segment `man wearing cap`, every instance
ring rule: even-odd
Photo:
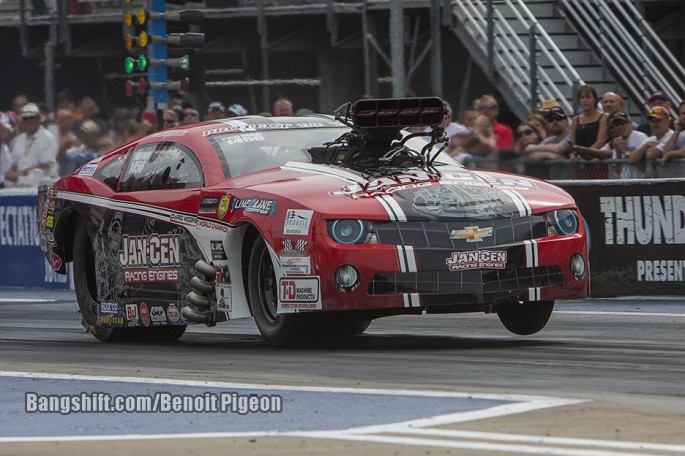
[[[208,110],[204,120],[213,120],[220,119],[225,117],[225,109],[224,105],[220,102],[211,102],[208,106]]]
[[[23,133],[16,137],[12,143],[10,155],[11,162],[9,168],[5,172],[5,180],[16,183],[19,177],[25,176],[34,169],[41,169],[47,176],[56,177],[56,167],[57,141],[51,133],[41,125],[40,111],[37,105],[33,103],[28,103],[21,110]]]
[[[525,147],[525,151],[526,157],[530,160],[562,159],[571,146],[567,115],[561,106],[557,105],[548,109],[545,116],[545,128],[549,136],[540,142],[540,144],[531,144]]]
[[[247,115],[247,111],[242,105],[238,104],[232,104],[227,108],[226,112],[226,116],[229,117],[236,117],[245,116]]]
[[[669,113],[672,108],[671,102],[668,96],[662,91],[657,91],[652,93],[647,101],[649,108],[660,106],[664,107]],[[639,125],[637,128],[638,131],[641,131],[649,136],[652,132],[651,131],[649,122],[648,121]],[[669,128],[673,129],[674,125],[671,123]]]
[[[609,116],[607,122],[609,136],[610,140],[602,147],[598,149],[577,146],[572,150],[584,159],[624,159],[641,146],[648,137],[644,133],[633,130],[633,124],[628,114],[624,111],[614,111]],[[631,178],[644,177],[644,173],[636,167],[631,165],[624,165],[621,169],[619,174],[616,165],[610,165],[608,172],[608,177],[613,178]]]
[[[635,165],[644,159],[656,159],[661,158],[662,152],[665,145],[669,140],[674,132],[669,126],[671,119],[669,110],[662,106],[655,106],[648,111],[648,121],[653,135],[643,141],[639,148],[629,155],[628,160],[631,165]],[[661,149],[657,146],[661,145]]]

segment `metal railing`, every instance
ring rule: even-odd
[[[496,68],[489,68],[487,72],[492,76],[496,70],[499,74],[507,77],[507,82],[512,89],[511,93],[523,106],[530,107],[548,98],[557,99],[568,113],[573,111],[573,106],[546,69],[540,65],[536,54],[538,50],[548,60],[550,65],[563,79],[564,83],[571,87],[571,96],[575,94],[573,90],[584,83],[580,76],[545,30],[541,27],[534,15],[522,0],[505,0],[494,7],[493,0],[460,0],[453,2],[453,11],[464,27],[472,37],[474,42]],[[516,22],[524,29],[528,29],[531,43],[524,43],[512,26]],[[504,6],[513,12],[515,20],[505,18],[501,10]],[[532,79],[537,76],[536,85]]]
[[[505,160],[465,153],[457,158],[465,167],[472,168],[507,171],[547,180],[574,179],[629,179],[652,178],[685,178],[685,159],[677,159],[668,161],[665,166],[658,160],[644,160],[635,165],[630,165],[627,159],[582,160],[575,162],[568,159],[546,160],[530,160],[521,158]]]
[[[635,6],[631,0],[560,0],[565,12],[588,43],[595,48],[604,63],[619,80],[637,105],[642,105],[652,92],[659,90],[663,91],[673,100],[681,101],[685,95],[685,69],[675,58]]]

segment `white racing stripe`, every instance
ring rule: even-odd
[[[365,185],[369,181],[356,174],[346,171],[342,169],[328,166],[309,163],[293,162],[289,162],[282,166],[281,169],[301,171],[322,174],[335,177],[346,180],[350,183],[355,183],[361,185]]]
[[[404,249],[404,246],[398,245],[396,245],[396,248],[397,252],[400,271],[401,272],[406,272],[408,271],[408,267],[407,260]]]
[[[403,295],[404,307],[421,307],[420,296],[418,293],[404,293]]]
[[[537,288],[528,288],[528,297],[529,301],[540,301],[541,299],[541,292],[539,287],[535,287]]]
[[[397,201],[393,197],[388,195],[383,196],[377,197],[386,202],[391,209],[395,215],[398,221],[403,222],[407,221],[406,215]]]
[[[417,272],[417,264],[414,250],[414,246],[403,246],[406,254],[407,268],[407,272]]]
[[[397,222],[397,217],[390,207],[387,202],[380,197],[376,197],[375,199],[379,202],[385,211],[388,216],[389,220],[392,222]]]
[[[110,210],[124,212],[169,222],[178,225],[178,222],[171,222],[171,214],[177,214],[186,215],[213,222],[214,223],[228,227],[232,227],[234,225],[215,219],[196,215],[198,214],[175,210],[149,204],[118,200],[104,197],[76,193],[65,191],[60,191],[57,197],[65,200],[106,208]],[[184,227],[195,226],[183,223]]]
[[[526,267],[535,267],[539,266],[539,253],[537,240],[525,240],[523,241],[525,249],[526,259]]]
[[[510,197],[517,208],[519,210],[520,216],[527,216],[532,215],[532,209],[530,205],[526,199],[517,191],[508,189],[500,190]]]

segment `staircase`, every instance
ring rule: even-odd
[[[685,79],[685,71],[679,63],[668,60],[669,53],[648,25],[629,0],[526,0],[491,0],[492,12],[488,12],[489,0],[452,0],[452,11],[455,19],[452,29],[506,100],[508,106],[519,118],[524,119],[545,99],[553,98],[559,101],[568,113],[575,111],[577,87],[584,84],[592,84],[600,95],[608,91],[617,92],[626,100],[626,107],[636,119],[642,116],[647,95],[656,90],[666,90],[672,100],[680,100],[685,94],[685,87],[679,87]],[[661,59],[671,69],[672,76],[665,71],[665,76],[648,74],[647,69],[661,68]],[[621,56],[615,55],[616,47],[609,39],[616,35],[625,45],[621,46]],[[655,52],[644,53],[644,36],[648,37]],[[629,67],[622,60],[640,62],[639,68]],[[493,17],[491,26],[493,41],[489,40],[489,17]],[[629,15],[620,13],[629,9]]]

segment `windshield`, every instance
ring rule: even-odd
[[[307,149],[316,146],[321,146],[325,143],[333,141],[349,130],[348,128],[309,128],[301,129],[264,130],[212,135],[209,139],[219,155],[224,171],[224,176],[233,177],[281,166],[290,161],[303,162],[311,162],[311,156]]]

